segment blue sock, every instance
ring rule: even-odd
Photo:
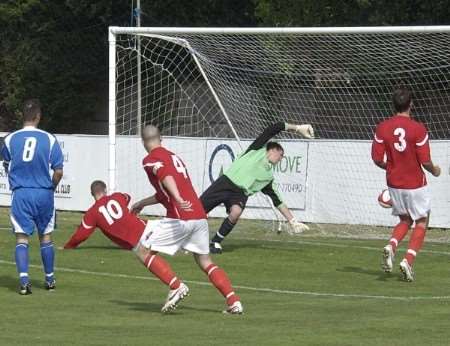
[[[15,251],[15,258],[17,270],[19,274],[20,283],[21,285],[25,285],[29,282],[28,271],[29,261],[28,248],[28,244],[22,243],[18,243],[20,244],[16,244]]]
[[[54,250],[53,243],[54,242],[50,241],[48,242],[44,242],[40,244],[41,254],[41,256],[44,268],[45,276],[45,280],[50,283],[54,280]]]

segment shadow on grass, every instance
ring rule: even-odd
[[[265,243],[263,239],[259,243],[253,242],[240,242],[234,241],[231,243],[223,243],[221,244],[223,248],[223,253],[233,252],[245,249],[262,250],[262,251],[269,250],[273,250],[285,252],[294,252],[298,253],[302,250],[298,247],[294,247],[281,243],[277,245],[272,243]]]
[[[87,245],[88,246],[84,246],[78,247],[74,249],[66,249],[63,251],[75,251],[90,250],[94,249],[95,250],[117,250],[128,251],[126,250],[113,245],[105,245],[101,246]]]
[[[401,279],[402,278],[397,275],[396,274],[383,272],[381,269],[377,270],[359,267],[345,266],[347,267],[339,268],[341,269],[336,269],[336,271],[341,272],[348,272],[367,275],[374,276],[376,277],[376,280],[383,281],[398,279],[401,280]]]
[[[8,289],[9,290],[17,293],[19,288],[19,278],[16,276],[10,276],[2,275],[4,276],[0,276],[0,287],[3,287]],[[44,282],[44,278],[40,276],[36,277],[30,277],[30,281],[32,286],[32,291],[36,290],[34,289],[39,289],[46,290]]]
[[[161,310],[163,303],[162,301],[157,303],[157,302],[152,303],[144,302],[146,303],[141,302],[118,300],[110,300],[110,302],[123,306],[127,307],[131,310],[147,312],[152,312],[161,314]],[[167,314],[168,315],[175,314],[179,314],[184,312],[184,310],[196,311],[214,313],[216,314],[221,312],[219,310],[200,308],[185,305],[182,301],[174,312]]]
[[[19,279],[17,278],[19,277],[2,275],[1,277],[0,275],[0,287],[3,287],[8,289],[11,291],[17,292],[19,287]]]

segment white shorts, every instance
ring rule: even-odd
[[[417,220],[424,217],[427,217],[429,212],[431,208],[431,202],[429,193],[428,186],[426,186],[416,189],[397,189],[389,187],[389,191],[392,201],[392,215],[398,216],[403,215],[409,215],[413,220]]]
[[[181,248],[190,252],[198,254],[209,254],[209,233],[207,219],[193,220],[184,220],[165,218],[164,219],[148,221],[145,229],[140,239],[139,243],[146,248],[157,252],[161,252],[170,255],[174,255]]]

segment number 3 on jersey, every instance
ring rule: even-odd
[[[394,131],[394,135],[397,136],[398,136],[398,142],[396,142],[394,143],[394,147],[397,151],[402,152],[406,149],[407,144],[405,140],[406,133],[404,129],[402,128],[396,128]]]
[[[183,174],[184,178],[187,178],[187,172],[185,167],[183,163],[176,155],[172,155],[172,158],[174,166],[177,172]]]
[[[104,217],[109,225],[113,225],[114,221],[120,219],[123,215],[123,211],[120,205],[117,201],[113,200],[109,200],[106,206],[102,206],[98,209],[99,211]]]

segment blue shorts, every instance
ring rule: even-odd
[[[32,235],[36,227],[40,235],[51,233],[54,229],[55,217],[54,198],[54,194],[53,190],[47,189],[25,188],[20,188],[13,191],[12,198],[11,213],[10,217],[14,228],[14,233],[22,233],[28,235]]]

